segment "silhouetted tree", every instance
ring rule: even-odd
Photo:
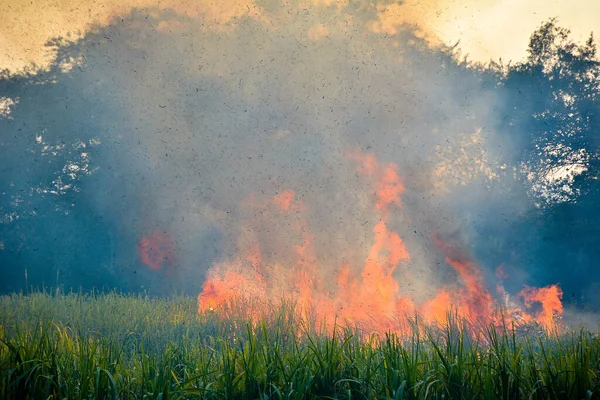
[[[503,82],[506,98],[502,128],[517,145],[513,160],[520,172],[518,176],[538,205],[513,227],[520,239],[516,244],[513,240],[510,245],[518,247],[519,259],[534,275],[537,281],[553,282],[558,280],[567,291],[589,296],[600,287],[596,284],[588,285],[600,278],[597,266],[597,253],[600,248],[600,180],[600,63],[593,35],[582,45],[571,41],[569,30],[559,27],[553,18],[542,25],[531,35],[527,60],[508,66]]]

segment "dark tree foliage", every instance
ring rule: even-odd
[[[521,153],[516,155],[527,173],[531,173],[531,179],[543,182],[532,189],[534,195],[540,196],[542,203],[554,204],[560,202],[577,201],[579,195],[587,192],[599,176],[597,161],[600,150],[600,136],[597,132],[600,125],[599,105],[600,75],[600,62],[597,57],[593,35],[581,46],[569,40],[569,31],[556,25],[555,21],[551,20],[540,27],[531,37],[527,60],[509,67],[504,84],[511,97],[506,114],[510,116],[506,121],[506,130],[520,145]]]
[[[128,156],[115,139],[115,121],[125,121],[120,104],[116,104],[93,74],[86,70],[88,60],[102,57],[101,51],[108,41],[103,31],[93,31],[84,38],[74,41],[58,38],[46,44],[56,50],[56,59],[47,70],[36,71],[35,65],[26,74],[12,75],[5,71],[0,77],[0,96],[17,100],[8,118],[0,118],[0,152],[3,156],[0,165],[3,186],[0,192],[0,240],[3,248],[0,252],[0,291],[4,292],[24,289],[26,284],[34,288],[60,286],[84,290],[116,288],[123,290],[139,290],[145,280],[139,279],[135,241],[121,222],[125,213],[136,215],[137,210],[130,205],[142,203],[135,198],[135,188],[122,183],[118,178],[124,171]],[[101,195],[114,198],[115,208],[100,210],[95,199]],[[112,179],[113,184],[98,191],[99,179]],[[128,43],[122,43],[115,51],[131,51]],[[124,122],[121,134],[127,137],[129,127]],[[112,79],[111,71],[106,69],[105,80]]]
[[[513,161],[520,171],[519,178],[537,204],[513,228],[520,240],[509,244],[518,248],[519,257],[516,261],[532,272],[538,282],[560,282],[564,289],[566,299],[590,304],[598,300],[600,273],[598,267],[598,251],[600,247],[600,203],[598,199],[600,188],[600,65],[593,35],[583,44],[577,44],[570,39],[568,30],[558,26],[556,20],[549,20],[531,35],[527,60],[508,67],[503,81],[506,99],[502,129],[511,141],[516,143]],[[515,252],[515,248],[505,250]]]
[[[79,89],[86,86],[81,74],[63,74],[61,64],[73,56],[67,41],[57,39],[48,44],[60,49],[57,62],[52,65],[49,71],[12,76],[5,72],[0,78],[0,93],[17,101],[8,118],[0,118],[0,151],[3,155],[1,172],[3,185],[0,195],[0,237],[3,249],[0,254],[3,279],[0,287],[2,291],[24,289],[26,281],[31,286],[53,286],[69,280],[79,280],[85,289],[114,285],[114,281],[108,272],[98,266],[109,263],[110,253],[100,249],[109,249],[109,223],[96,214],[81,191],[90,182],[86,179],[95,167],[95,139],[102,130],[99,118],[69,118],[70,113],[77,115],[91,114],[89,104],[94,101],[93,94]],[[86,268],[72,269],[69,264],[84,264]],[[90,231],[96,245],[89,246]]]

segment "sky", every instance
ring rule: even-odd
[[[491,59],[518,60],[524,57],[529,36],[541,22],[556,16],[562,26],[572,30],[574,39],[581,40],[587,38],[592,31],[600,31],[600,2],[592,0],[408,0],[401,4],[392,2],[378,7],[378,19],[372,21],[371,29],[384,33],[394,33],[402,23],[416,24],[430,41],[452,45],[458,42],[463,55],[468,55],[470,60],[486,62]],[[248,12],[261,16],[261,8],[258,1],[249,0],[197,1],[167,0],[5,0],[0,3],[0,66],[16,72],[33,63],[43,67],[52,60],[53,55],[44,44],[53,37],[79,37],[93,26],[106,24],[113,17],[127,14],[133,7],[157,7],[163,9],[172,9],[192,16],[202,12],[216,22],[214,27],[231,22],[235,18]],[[306,2],[345,5],[348,1],[338,0],[305,0]],[[311,34],[317,34],[318,26]]]

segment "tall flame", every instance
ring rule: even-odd
[[[211,270],[198,298],[198,309],[200,313],[216,309],[238,299],[252,300],[252,304],[259,305],[292,294],[298,311],[303,315],[309,312],[321,323],[342,322],[360,326],[370,332],[381,333],[389,331],[406,332],[405,319],[418,313],[431,324],[444,321],[449,311],[456,312],[459,316],[475,323],[485,325],[494,324],[499,325],[508,318],[514,321],[537,322],[546,330],[554,329],[562,310],[560,289],[556,286],[538,289],[526,287],[518,296],[524,300],[523,307],[506,311],[486,288],[482,272],[475,263],[436,237],[433,241],[443,253],[447,264],[456,272],[459,284],[442,288],[429,300],[417,306],[412,298],[404,294],[402,286],[395,276],[396,271],[410,260],[410,255],[400,234],[388,227],[392,207],[400,207],[404,186],[395,164],[381,165],[373,155],[352,152],[348,156],[356,162],[358,172],[373,184],[372,191],[375,197],[374,212],[380,216],[372,229],[373,241],[359,275],[349,264],[341,264],[333,282],[325,281],[320,269],[313,242],[305,216],[307,208],[291,189],[282,192],[263,205],[252,204],[263,207],[269,212],[261,212],[267,219],[273,213],[294,214],[298,217],[289,229],[296,234],[297,242],[288,244],[295,254],[295,263],[291,265],[263,260],[261,244],[256,240],[237,261],[217,264]],[[260,317],[262,307],[256,305],[251,317]]]
[[[561,289],[556,285],[550,285],[552,286],[541,288],[525,287],[518,295],[524,299],[526,307],[531,308],[537,303],[542,309],[532,316],[533,315],[526,315],[527,320],[529,321],[533,320],[539,323],[548,330],[550,330],[554,328],[556,324],[556,319],[562,315],[563,307],[561,299],[563,294]]]

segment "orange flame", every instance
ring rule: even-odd
[[[357,170],[366,177],[377,180],[375,191],[378,200],[375,207],[384,213],[389,205],[394,204],[401,206],[400,196],[403,194],[405,188],[398,174],[396,165],[391,163],[384,167],[378,163],[373,155],[363,155],[358,152],[350,152],[349,157],[358,163]]]
[[[552,286],[541,288],[535,288],[526,286],[518,295],[523,298],[527,308],[531,308],[537,303],[541,306],[541,310],[534,315],[536,316],[527,315],[526,318],[530,321],[535,321],[541,325],[546,331],[553,331],[556,327],[556,319],[560,317],[563,311],[563,306],[561,301],[563,293],[561,289],[556,285],[550,285]]]
[[[284,211],[290,209],[292,206],[294,200],[295,194],[292,190],[287,190],[275,196],[274,200],[274,204],[278,206],[280,210]]]
[[[261,280],[250,280],[246,277],[236,272],[227,271],[222,278],[213,277],[205,282],[203,286],[203,290],[198,299],[200,310],[213,310],[223,305],[225,305],[242,297],[241,294],[245,292],[256,296],[260,295],[263,284]]]
[[[478,323],[487,325],[494,322],[494,308],[492,296],[484,287],[481,278],[481,272],[471,261],[458,261],[447,258],[446,262],[456,270],[462,278],[466,288],[459,293],[460,302],[458,305],[459,311],[469,319]]]
[[[141,238],[138,247],[138,251],[141,261],[148,267],[153,270],[158,271],[164,268],[169,267],[174,265],[174,254],[173,243],[167,234],[158,232],[153,232],[150,236]]]
[[[475,263],[438,238],[433,239],[445,256],[446,263],[455,271],[459,280],[456,285],[447,286],[439,290],[432,299],[419,305],[401,292],[405,289],[395,277],[396,271],[410,260],[410,255],[400,234],[389,229],[390,207],[401,207],[404,188],[396,164],[381,165],[374,156],[353,152],[348,155],[357,163],[357,171],[372,183],[371,189],[376,199],[373,210],[381,217],[373,228],[373,241],[360,273],[356,273],[352,265],[346,263],[341,265],[335,278],[325,281],[315,250],[307,222],[301,218],[308,210],[291,189],[279,193],[264,205],[252,198],[245,203],[263,208],[266,212],[257,213],[268,219],[278,215],[296,215],[289,228],[298,242],[286,245],[295,253],[295,264],[286,266],[261,258],[261,242],[256,240],[238,262],[219,264],[213,268],[198,298],[198,309],[200,313],[227,305],[234,299],[251,299],[259,304],[265,304],[283,294],[293,294],[298,312],[305,317],[308,312],[319,322],[326,324],[335,321],[358,325],[370,332],[383,333],[390,330],[400,333],[407,332],[405,319],[418,313],[431,323],[443,323],[449,311],[455,311],[459,316],[479,325],[500,324],[507,318],[515,320],[517,313],[524,322],[536,321],[546,329],[555,328],[557,316],[562,313],[561,292],[556,286],[541,289],[527,288],[520,293],[527,311],[536,303],[542,303],[542,310],[533,315],[521,309],[508,310],[514,314],[507,314],[486,288],[482,272]],[[252,317],[260,318],[262,311],[258,306],[252,313]],[[499,276],[505,277],[503,270],[499,268]]]

